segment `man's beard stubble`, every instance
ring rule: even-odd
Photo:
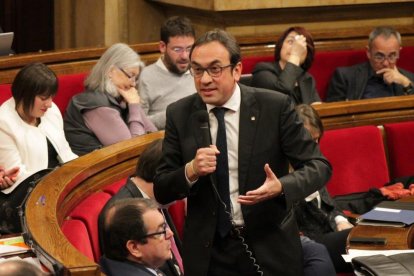
[[[188,70],[189,66],[184,70],[179,69],[178,67],[173,61],[170,56],[166,53],[165,52],[163,59],[165,65],[169,71],[173,73],[178,75],[182,75]]]

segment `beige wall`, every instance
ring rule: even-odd
[[[84,47],[107,46],[117,42],[123,42],[131,44],[159,41],[159,27],[166,18],[173,15],[184,15],[189,17],[193,22],[198,35],[213,28],[224,28],[236,36],[253,36],[262,35],[275,36],[289,26],[296,25],[302,25],[312,32],[324,32],[334,36],[338,36],[349,30],[356,31],[362,27],[366,30],[378,25],[393,25],[397,27],[414,28],[414,1],[380,0],[321,0],[317,1],[295,0],[236,0],[104,0],[61,0],[55,2],[55,44],[57,49]]]

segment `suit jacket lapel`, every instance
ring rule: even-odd
[[[257,107],[253,89],[243,85],[240,85],[241,91],[240,119],[239,126],[239,147],[238,162],[239,184],[239,190],[240,194],[244,194],[246,191],[246,184],[247,174],[252,154],[257,125],[260,115],[258,107]]]
[[[356,97],[354,98],[352,98],[352,100],[357,99],[361,99],[365,89],[368,79],[368,74],[370,65],[368,61],[361,66],[358,67],[356,71],[355,78],[355,89]]]

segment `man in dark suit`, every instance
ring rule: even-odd
[[[330,164],[321,154],[318,147],[300,122],[288,96],[272,91],[253,88],[237,84],[242,71],[240,49],[233,37],[220,29],[205,34],[196,41],[190,54],[191,70],[198,93],[171,104],[167,109],[167,119],[163,150],[163,158],[154,181],[154,196],[162,205],[187,196],[187,214],[184,232],[183,249],[184,271],[188,276],[219,275],[302,275],[302,252],[297,227],[292,210],[292,205],[323,186],[332,174]],[[288,174],[289,161],[296,170]],[[206,141],[210,130],[213,142]]]
[[[99,238],[100,246],[106,258],[107,252],[105,238],[104,225],[108,210],[116,201],[127,198],[147,198],[154,199],[153,188],[153,180],[155,175],[155,171],[160,162],[162,154],[162,139],[158,139],[151,143],[142,153],[137,163],[135,175],[129,178],[126,183],[106,204],[99,215],[98,224]],[[166,276],[177,276],[181,275],[179,264],[181,260],[180,252],[181,250],[181,243],[172,219],[167,210],[161,210],[165,218],[166,223],[174,234],[174,236],[171,240],[173,257],[167,260],[160,268]]]
[[[154,201],[150,199],[138,198],[128,198],[113,202],[107,211],[104,224],[105,230],[105,256],[101,258],[100,264],[104,273],[109,276],[115,276],[119,275],[128,276],[147,276],[164,275],[158,268],[171,258],[171,240],[173,237],[173,233],[168,227],[163,215],[158,208],[158,204]]]
[[[368,42],[367,51],[368,62],[363,63],[348,67],[340,67],[336,69],[330,83],[327,95],[327,101],[330,102],[371,98],[395,96],[406,95],[414,93],[413,85],[414,81],[414,74],[397,67],[397,63],[401,48],[401,37],[400,33],[390,27],[377,27],[370,33]]]

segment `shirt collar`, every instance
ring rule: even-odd
[[[235,112],[236,112],[239,110],[241,101],[241,93],[239,85],[236,82],[235,86],[234,91],[232,95],[228,101],[223,105],[220,107],[224,107]],[[217,106],[215,106],[210,104],[206,104],[207,108],[208,113],[209,112],[214,108]]]

